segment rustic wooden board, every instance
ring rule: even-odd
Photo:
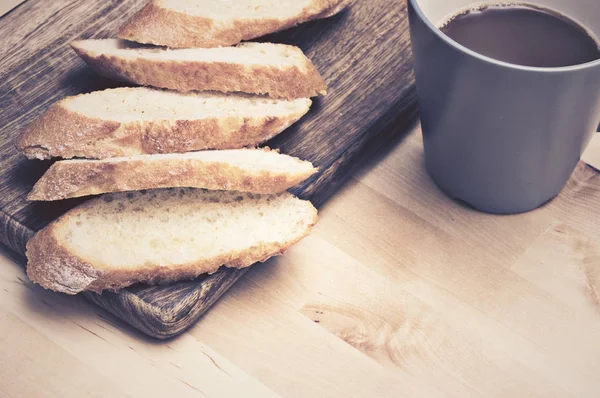
[[[416,112],[405,1],[358,0],[350,10],[327,20],[313,22],[261,39],[298,45],[305,51],[325,77],[330,87],[328,96],[316,100],[309,114],[300,122],[270,142],[269,146],[311,161],[320,168],[320,173],[292,191],[301,197],[312,200],[317,206],[335,192],[360,160],[387,142],[391,136],[402,133]],[[97,76],[70,50],[67,43],[73,39],[111,37],[122,23],[143,5],[144,1],[61,0],[57,1],[29,0],[0,19],[0,95],[2,102],[0,113],[0,241],[23,255],[26,241],[38,230],[82,200],[69,200],[56,203],[27,203],[24,197],[51,162],[29,161],[17,153],[12,142],[22,128],[51,104],[62,97],[114,86],[115,84]],[[135,286],[117,293],[87,294],[88,298],[142,331],[157,338],[167,338],[178,334],[195,322],[220,296],[244,274],[245,270],[222,269],[214,275],[168,286]]]

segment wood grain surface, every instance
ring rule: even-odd
[[[600,338],[600,174],[592,167],[581,163],[561,195],[540,209],[521,215],[501,216],[479,213],[450,200],[437,189],[425,171],[421,135],[417,125],[411,134],[388,141],[387,148],[372,158],[321,208],[321,220],[313,234],[290,250],[287,255],[253,267],[202,319],[178,338],[163,343],[147,338],[105,311],[81,299],[46,291],[27,280],[23,268],[0,253],[0,396],[57,398],[118,397],[326,397],[330,398],[465,397],[598,398]],[[583,159],[600,168],[600,134]]]
[[[315,63],[329,84],[329,95],[316,100],[310,113],[299,123],[268,144],[285,152],[311,161],[322,171],[293,192],[319,206],[345,181],[358,161],[402,132],[415,114],[415,100],[405,5],[405,1],[356,1],[350,10],[330,19],[312,22],[260,40],[289,43],[300,46]],[[51,2],[29,0],[0,19],[0,62],[2,110],[0,116],[0,241],[23,255],[25,244],[32,234],[82,200],[72,200],[55,203],[27,203],[24,198],[34,183],[49,166],[50,162],[28,161],[16,153],[12,141],[22,128],[51,104],[62,97],[109,87],[115,84],[95,75],[68,47],[68,42],[75,39],[112,37],[122,23],[143,5],[143,1],[60,0]],[[88,294],[88,298],[148,334],[161,338],[174,337],[192,324],[248,270],[224,270],[194,281],[163,287],[136,286],[118,293]]]

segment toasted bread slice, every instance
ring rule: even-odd
[[[240,92],[254,94],[264,94],[274,98],[307,98],[326,94],[326,86],[325,82],[314,66],[299,48],[289,45],[266,43],[246,43],[233,47],[218,48],[168,49],[163,47],[141,46],[131,42],[113,39],[85,40],[70,43],[78,55],[98,73],[112,79],[147,86],[171,89],[183,92],[194,91]]]
[[[351,0],[298,0],[292,1],[270,0],[239,0],[234,2],[218,0],[153,0],[122,27],[119,33],[120,38],[142,43],[168,46],[174,48],[209,47],[229,46],[270,33],[286,29],[307,21],[329,17],[341,11],[353,1]]]
[[[29,158],[47,159],[53,157],[71,158],[76,157],[98,159],[160,153],[179,153],[207,149],[233,149],[254,146],[273,137],[301,118],[310,109],[310,99],[277,100],[254,96],[210,93],[186,94],[162,90],[139,87],[110,89],[66,98],[53,105],[40,117],[28,126],[17,139],[15,146]]]
[[[242,268],[280,254],[307,235],[312,226],[317,222],[317,211],[309,202],[300,200],[288,193],[265,195],[227,191],[210,191],[194,189],[179,188],[172,189],[110,194],[89,201],[70,211],[36,234],[27,244],[27,273],[30,279],[48,289],[73,295],[84,290],[100,292],[106,289],[117,290],[135,283],[164,284],[181,280],[192,279],[204,273],[213,273],[221,266]]]
[[[54,163],[35,185],[28,197],[29,200],[48,201],[105,193],[162,188],[181,187],[204,188],[214,190],[230,190],[266,194],[283,192],[317,172],[311,163],[267,149],[238,149],[239,150],[204,151],[178,154],[139,155],[131,157],[100,160],[65,160]]]

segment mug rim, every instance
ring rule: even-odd
[[[549,73],[569,72],[583,70],[594,67],[600,66],[600,59],[581,64],[561,67],[535,67],[515,64],[495,59],[472,50],[454,40],[441,31],[427,16],[420,7],[419,0],[407,0],[410,2],[421,19],[438,37],[451,46],[473,57],[485,62],[499,66],[517,70],[526,71]]]

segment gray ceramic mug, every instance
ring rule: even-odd
[[[494,1],[452,0],[408,0],[410,26],[427,170],[439,187],[450,197],[461,200],[480,210],[493,213],[519,213],[534,209],[556,196],[568,180],[600,122],[600,61],[564,68],[539,68],[519,66],[495,60],[472,51],[445,36],[437,27],[459,12],[479,4],[494,4]],[[528,0],[523,3],[539,5],[562,13],[589,29],[596,37],[600,37],[600,0]]]

